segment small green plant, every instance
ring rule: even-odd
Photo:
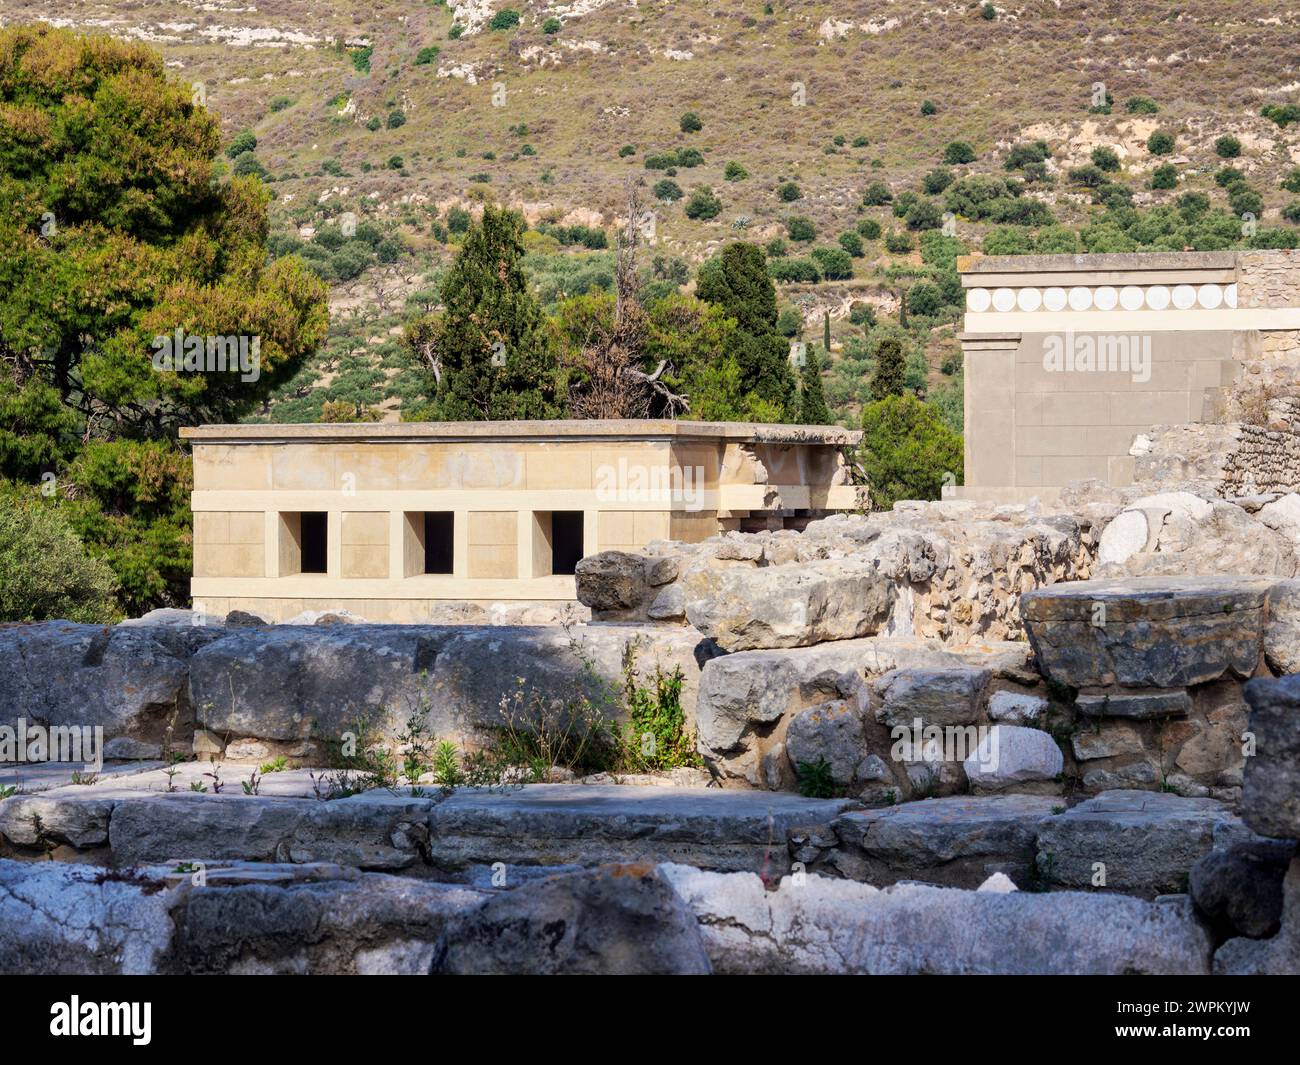
[[[259,794],[261,779],[261,775],[257,769],[254,769],[247,780],[241,781],[241,786],[244,794],[250,796]]]
[[[6,799],[13,796],[19,792],[19,785],[6,785],[0,785],[0,800]]]
[[[444,788],[454,788],[462,784],[465,780],[456,746],[448,741],[441,741],[433,752],[433,766],[432,771],[435,781]]]
[[[624,698],[629,718],[626,728],[625,758],[628,768],[639,771],[664,770],[687,766],[698,767],[704,763],[697,752],[695,734],[687,729],[681,698],[684,676],[679,666],[668,674],[656,665],[648,687],[638,683],[635,672],[637,645],[628,643],[624,653]]]
[[[356,72],[369,74],[371,69],[371,60],[373,52],[373,46],[365,46],[349,50],[350,59]]]
[[[93,785],[99,780],[99,773],[84,773],[81,771],[74,771],[70,780],[71,785],[84,786],[89,786]]]
[[[190,792],[201,793],[206,793],[208,790],[207,786],[201,781],[192,781],[189,786]]]
[[[455,23],[450,26],[448,33],[448,38],[451,40],[456,40],[460,38],[464,32],[465,26]]]
[[[820,758],[815,762],[799,762],[796,769],[799,794],[809,798],[832,798],[835,790],[831,764],[824,758]]]
[[[288,768],[288,762],[286,756],[278,756],[273,759],[264,763],[259,767],[258,771],[264,775],[276,773],[284,771]]]

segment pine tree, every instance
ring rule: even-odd
[[[720,305],[727,316],[737,321],[734,355],[741,370],[741,389],[781,411],[784,420],[790,420],[798,414],[798,399],[795,376],[789,362],[787,342],[776,329],[778,315],[775,288],[767,269],[764,253],[757,245],[737,241],[727,246],[718,260],[701,269],[697,283],[697,294],[700,299]]]
[[[438,420],[547,419],[562,415],[556,400],[556,358],[545,331],[541,306],[529,288],[523,268],[523,219],[519,214],[487,205],[480,223],[471,228],[440,290],[444,310],[425,331],[423,352],[436,378],[436,396],[429,413]]]
[[[897,337],[890,336],[882,339],[876,353],[876,366],[870,384],[872,399],[878,401],[893,395],[902,395],[905,390],[905,361],[901,342]]]
[[[801,373],[800,408],[799,423],[809,425],[822,425],[831,424],[833,420],[824,395],[821,377],[821,362],[814,352],[809,351]]]

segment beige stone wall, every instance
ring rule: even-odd
[[[281,620],[304,610],[329,609],[345,601],[363,606],[355,612],[374,620],[423,620],[430,602],[453,600],[563,602],[574,599],[574,577],[551,573],[552,513],[582,512],[582,551],[636,550],[657,539],[703,540],[759,510],[808,508],[845,506],[842,462],[835,447],[813,443],[742,443],[720,439],[611,440],[607,439],[321,440],[303,436],[278,442],[201,440],[194,445],[195,570],[192,593],[197,603],[237,605]],[[454,525],[453,573],[424,574],[423,513],[451,512]],[[300,513],[327,513],[327,572],[299,573]]]
[[[1098,478],[1120,486],[1132,482],[1134,458],[1129,454],[1135,435],[1158,423],[1181,423],[1201,420],[1208,401],[1238,373],[1230,333],[1148,333],[1135,342],[1150,346],[1150,371],[1146,381],[1129,372],[1055,369],[1044,356],[1050,345],[1061,341],[1059,334],[1027,334],[1013,347],[968,352],[965,371],[968,409],[965,480],[967,484],[1033,488],[1062,485],[1077,479]],[[1106,334],[1076,334],[1074,343],[1103,342]]]
[[[238,512],[215,511],[194,514],[194,576],[199,577],[263,577],[265,573],[265,521],[263,512]]]

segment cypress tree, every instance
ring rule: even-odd
[[[824,349],[829,360],[831,348],[831,323],[829,311],[824,311],[823,343]]]
[[[901,342],[898,338],[890,336],[882,339],[876,353],[876,366],[870,384],[872,399],[878,401],[893,395],[902,395],[905,390],[905,362]]]
[[[799,410],[795,376],[788,357],[788,343],[778,332],[776,326],[778,316],[775,290],[762,249],[752,243],[736,242],[727,246],[717,261],[700,270],[697,282],[697,296],[707,302],[718,304],[727,316],[736,320],[738,326],[733,354],[740,369],[742,391],[774,404],[782,411],[785,421],[796,417]]]
[[[440,290],[445,309],[434,325],[432,345],[441,375],[431,413],[440,420],[544,419],[562,416],[556,397],[556,358],[546,334],[541,306],[528,286],[523,267],[523,219],[519,214],[487,205],[480,223],[471,228]]]
[[[801,374],[800,406],[799,423],[809,425],[824,425],[832,423],[831,413],[825,399],[821,377],[821,363],[814,352],[809,352]]]

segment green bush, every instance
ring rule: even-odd
[[[1158,112],[1159,108],[1155,101],[1149,97],[1143,96],[1132,96],[1126,102],[1126,110],[1132,114],[1154,114]]]
[[[269,106],[272,113],[279,113],[289,108],[294,102],[293,98],[286,96],[280,96],[275,98],[271,101]]]
[[[729,161],[724,168],[724,179],[731,182],[746,180],[749,176],[748,171],[739,163],[735,161]]]
[[[922,190],[929,195],[936,195],[944,191],[955,179],[954,173],[946,167],[938,167],[928,172],[922,179]]]
[[[635,146],[627,144],[620,147],[618,154],[619,158],[625,158],[635,154],[636,150]]]
[[[448,33],[448,38],[451,40],[456,40],[460,38],[464,32],[465,26],[455,23],[450,26]]]
[[[1285,190],[1294,193],[1300,193],[1300,168],[1292,168],[1283,178],[1280,183],[1280,187]]]
[[[1283,128],[1292,123],[1300,121],[1300,104],[1286,104],[1284,105],[1265,105],[1261,110],[1261,115],[1272,120],[1279,126]]]
[[[1086,188],[1097,188],[1106,183],[1107,179],[1101,167],[1095,164],[1088,164],[1072,168],[1067,173],[1067,177],[1071,183]]]
[[[87,623],[111,623],[121,616],[114,599],[118,584],[111,569],[104,561],[90,557],[69,524],[53,505],[22,498],[13,489],[0,491],[0,622],[33,622],[59,619]]]
[[[938,410],[908,393],[873,401],[864,408],[862,420],[864,435],[861,448],[862,464],[867,477],[873,509],[887,509],[900,499],[938,499],[945,481],[960,482],[963,459],[962,438],[945,424]]]
[[[681,131],[687,133],[697,132],[703,129],[703,124],[697,113],[693,111],[688,111],[681,116],[679,124]]]
[[[372,132],[377,131],[382,128],[382,123],[378,116],[371,116],[365,124],[367,129]]]
[[[541,27],[543,33],[549,35],[556,35],[562,28],[562,22],[558,17],[552,16],[544,20]]]
[[[787,233],[790,240],[801,242],[810,242],[816,238],[816,230],[812,221],[804,217],[792,217],[786,221]]]
[[[704,155],[699,150],[692,147],[680,149],[676,152],[677,165],[684,168],[693,168],[704,164]]]
[[[996,9],[992,3],[985,2],[980,10],[981,18],[990,21],[996,19]]]
[[[257,146],[257,139],[253,132],[247,128],[237,133],[226,150],[226,155],[233,160],[242,153],[254,151]]]
[[[1121,167],[1120,159],[1117,153],[1109,147],[1099,146],[1092,151],[1090,157],[1093,164],[1102,171],[1109,172],[1118,172]]]
[[[816,262],[826,280],[843,280],[850,279],[853,275],[852,259],[849,253],[840,247],[820,247],[810,251],[810,257]]]
[[[428,65],[434,62],[438,57],[440,53],[440,49],[437,45],[423,47],[417,52],[415,60],[415,65]]]
[[[1215,154],[1224,159],[1236,158],[1241,155],[1242,147],[1241,141],[1237,137],[1230,135],[1223,135],[1216,139],[1214,146]]]
[[[781,184],[778,188],[778,197],[784,202],[795,202],[802,198],[802,193],[797,183],[792,181]]]
[[[937,107],[932,100],[927,99],[922,101],[920,108],[920,112],[922,116],[932,116],[937,113]]]
[[[1165,163],[1153,169],[1150,186],[1153,190],[1166,189],[1172,189],[1177,186],[1178,174],[1177,167],[1171,163]]]
[[[1300,225],[1300,201],[1294,201],[1281,209],[1281,216],[1286,220],[1295,224]]]
[[[1050,147],[1044,140],[1037,140],[1033,142],[1019,142],[1010,149],[1004,161],[1004,167],[1009,170],[1022,169],[1034,163],[1041,163],[1050,157]]]
[[[841,247],[853,258],[861,258],[866,254],[861,236],[857,232],[849,231],[839,235],[838,241]]]
[[[1147,141],[1147,149],[1153,155],[1166,155],[1174,151],[1175,145],[1175,138],[1167,132],[1160,130],[1152,132]]]
[[[881,206],[889,203],[894,198],[888,186],[882,182],[873,182],[864,190],[863,201],[864,206]]]
[[[915,231],[938,229],[942,224],[942,214],[939,208],[932,200],[924,199],[919,199],[909,206],[905,216],[905,220],[908,228]]]
[[[857,226],[857,231],[865,240],[876,240],[880,239],[882,232],[881,224],[875,219],[868,218],[860,221]]]
[[[1232,186],[1229,191],[1229,206],[1233,213],[1239,217],[1248,213],[1258,218],[1262,215],[1264,207],[1262,196],[1256,191],[1243,183],[1239,183]]]
[[[700,186],[694,190],[684,209],[684,213],[689,218],[697,220],[709,220],[714,218],[722,211],[722,203],[709,187]]]
[[[1222,188],[1227,188],[1231,185],[1246,181],[1246,176],[1242,171],[1230,166],[1224,166],[1215,172],[1214,178],[1216,185]]]
[[[351,61],[355,70],[360,73],[370,73],[373,50],[373,46],[366,46],[358,48],[351,49],[349,53]]]
[[[774,280],[780,282],[816,283],[822,279],[819,267],[811,258],[788,258],[769,259],[768,266],[769,276]]]
[[[913,250],[913,243],[910,234],[905,231],[890,231],[885,237],[884,243],[886,250],[893,254],[905,254]]]
[[[966,164],[975,161],[977,156],[973,148],[969,143],[962,141],[951,141],[944,148],[942,160],[945,164],[954,165]]]
[[[521,19],[521,15],[517,10],[506,8],[495,13],[489,23],[489,29],[494,30],[508,30],[518,25]]]
[[[684,194],[682,189],[675,181],[666,178],[654,184],[653,193],[657,198],[665,202],[674,202],[681,199]]]
[[[407,118],[401,109],[394,109],[389,112],[386,121],[387,128],[392,129],[398,128],[405,124]]]

